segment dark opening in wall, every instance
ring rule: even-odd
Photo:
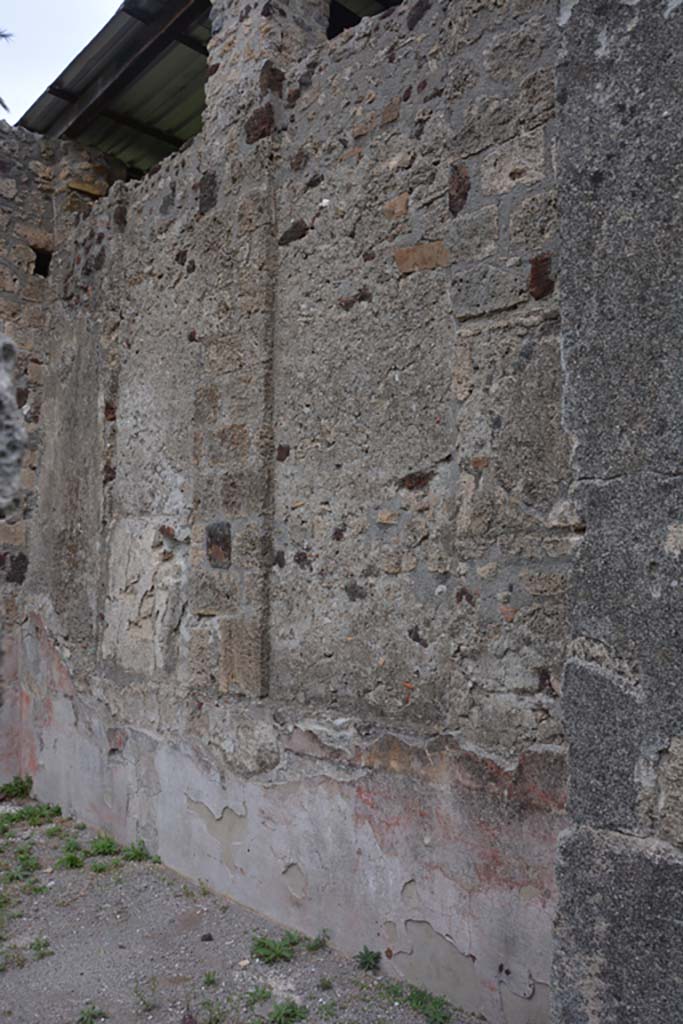
[[[49,274],[52,257],[52,253],[48,250],[33,248],[33,251],[35,255],[35,261],[33,270],[33,274],[47,278]]]
[[[380,14],[389,9],[400,5],[403,0],[331,0],[327,35],[330,40],[345,30],[358,24],[363,17],[374,16]]]

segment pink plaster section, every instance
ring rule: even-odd
[[[18,682],[18,655],[19,647],[13,634],[7,634],[5,638],[2,660],[0,666],[2,673],[2,704],[0,708],[0,779],[9,779],[20,773],[21,761],[20,693]]]
[[[2,746],[3,770],[19,761],[21,771],[34,774],[37,794],[122,840],[142,838],[167,864],[284,924],[311,934],[327,926],[337,947],[352,954],[364,943],[384,952],[385,971],[443,993],[465,1010],[483,1012],[492,1024],[546,1024],[552,924],[556,899],[554,865],[557,834],[564,827],[565,765],[559,752],[545,749],[527,754],[513,770],[461,747],[449,736],[427,744],[388,734],[345,755],[322,747],[301,748],[282,775],[247,779],[219,771],[199,741],[179,736],[173,743],[124,723],[104,720],[103,705],[75,694],[68,669],[36,615],[24,636],[24,652],[13,649],[8,664],[22,675],[22,690],[10,685],[2,714],[14,734]]]

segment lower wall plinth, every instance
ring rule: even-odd
[[[554,858],[558,833],[564,825],[564,762],[559,751],[538,750],[511,769],[460,747],[451,736],[428,742],[385,732],[343,753],[313,741],[314,725],[283,727],[280,765],[266,774],[245,778],[220,768],[212,749],[198,739],[166,737],[115,720],[101,702],[76,695],[54,649],[38,644],[39,676],[23,652],[22,690],[5,706],[22,708],[19,770],[34,774],[36,795],[125,841],[143,838],[168,866],[286,925],[311,934],[328,927],[335,947],[353,954],[364,944],[383,951],[385,972],[445,995],[462,1010],[484,1014],[492,1024],[547,1024],[552,922],[555,908]]]

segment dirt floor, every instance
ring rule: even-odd
[[[111,842],[51,808],[23,799],[0,803],[0,1024],[90,1024],[105,1019],[117,1024],[292,1024],[305,1020],[311,1024],[466,1024],[473,1020],[423,990],[397,985],[331,950],[324,935],[316,940],[278,929],[263,918],[182,878],[151,859],[142,846],[116,850]]]

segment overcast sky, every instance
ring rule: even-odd
[[[12,39],[5,43],[0,43],[0,94],[10,109],[9,115],[0,111],[0,115],[14,124],[117,10],[123,0],[0,0],[0,28],[12,33]]]

